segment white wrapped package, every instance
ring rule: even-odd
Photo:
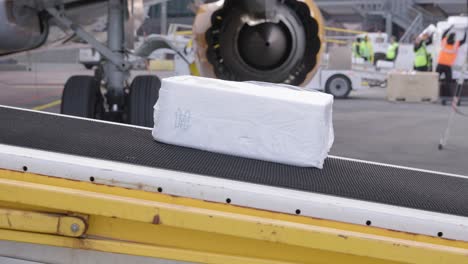
[[[332,120],[332,110],[333,96],[324,93],[301,90],[296,87],[263,83],[225,81],[191,76],[179,76],[163,79],[158,101],[155,107],[154,117],[155,123],[153,134],[154,139],[160,142],[220,153],[299,166],[322,168],[325,159],[333,143],[334,138]]]

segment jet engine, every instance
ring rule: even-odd
[[[194,47],[196,51],[196,62],[202,76],[239,81],[255,80],[296,85],[304,85],[312,78],[315,71],[320,62],[321,48],[321,42],[323,38],[323,25],[320,11],[312,0],[222,0],[202,5],[198,10],[193,29],[194,39]]]
[[[0,55],[3,55],[11,53],[33,49],[44,43],[47,38],[48,32],[48,27],[46,19],[42,19],[36,9],[22,4],[18,4],[19,1],[9,0],[0,0]]]

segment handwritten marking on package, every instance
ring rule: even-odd
[[[179,107],[175,113],[175,129],[179,129],[186,130],[190,128],[191,124],[191,112],[188,110],[183,110],[180,108]]]

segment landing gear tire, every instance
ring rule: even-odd
[[[62,114],[75,116],[89,118],[101,118],[103,111],[103,102],[100,90],[99,82],[94,76],[72,76],[66,81],[62,95],[61,112]]]
[[[331,76],[327,81],[325,87],[325,92],[331,94],[336,98],[341,98],[339,99],[347,98],[352,89],[351,81],[350,81],[348,77],[342,74],[338,74]]]
[[[137,76],[133,81],[130,88],[128,111],[129,123],[133,125],[149,127],[154,127],[153,108],[159,96],[159,91],[161,84],[159,77],[149,75],[147,76]]]

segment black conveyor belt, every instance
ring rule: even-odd
[[[0,144],[4,144],[113,161],[206,175],[220,178],[317,193],[419,209],[468,217],[468,179],[364,163],[331,158],[327,159],[323,170],[297,167],[213,153],[158,143],[153,140],[150,130],[77,119],[0,107]]]

